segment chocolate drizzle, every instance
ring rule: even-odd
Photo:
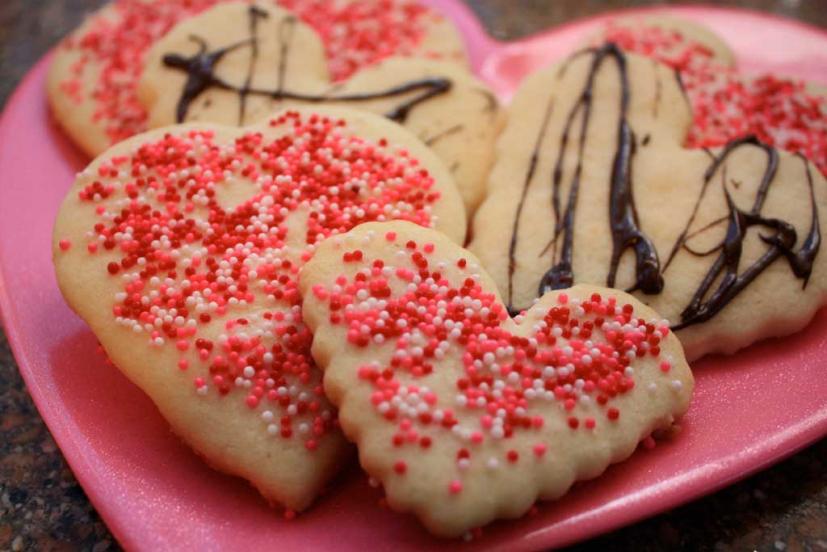
[[[662,82],[661,77],[658,71],[659,63],[653,59],[652,61],[655,74],[655,97],[653,103],[653,108],[652,113],[654,118],[657,118],[659,115],[659,110],[662,98]]]
[[[207,51],[207,46],[204,40],[196,36],[191,36],[190,39],[198,44],[199,50],[193,57],[186,57],[176,54],[165,54],[162,61],[166,66],[187,72],[188,76],[177,105],[176,112],[176,119],[179,123],[184,121],[190,105],[205,91],[210,88],[218,88],[228,90],[235,90],[235,88],[214,75],[214,67],[226,54],[250,43],[250,41],[246,40],[224,48],[210,52]],[[243,105],[246,92],[241,95]]]
[[[512,230],[509,248],[508,283],[507,310],[511,316],[516,316],[523,309],[515,309],[513,306],[513,276],[516,270],[516,249],[518,241],[519,226],[529,186],[534,176],[539,159],[539,153],[553,110],[553,102],[549,102],[539,131],[524,180],[521,195],[512,225]]]
[[[616,45],[609,43],[599,48],[577,52],[557,72],[558,79],[564,74],[573,59],[591,53],[591,63],[584,87],[568,115],[560,139],[559,152],[552,174],[552,209],[555,222],[553,235],[541,255],[552,249],[553,266],[541,277],[538,293],[540,297],[549,290],[569,287],[576,282],[572,266],[575,220],[596,76],[604,61],[612,60],[617,66],[620,82],[620,113],[617,129],[617,139],[608,191],[609,196],[608,223],[612,238],[612,251],[606,285],[614,288],[620,258],[630,248],[635,253],[635,284],[628,290],[658,295],[664,288],[663,276],[680,250],[699,257],[718,255],[681,314],[681,321],[672,328],[678,330],[711,319],[779,258],[785,258],[796,279],[802,279],[803,289],[808,283],[821,242],[820,223],[811,170],[807,159],[798,155],[804,164],[810,192],[811,224],[806,238],[797,250],[797,232],[791,222],[762,216],[761,211],[778,169],[779,155],[775,149],[752,136],[733,140],[718,154],[705,150],[712,162],[706,171],[700,193],[686,226],[680,234],[661,270],[657,251],[651,241],[640,229],[633,191],[632,169],[637,141],[627,119],[630,97],[626,58]],[[750,210],[742,210],[734,202],[727,188],[726,161],[733,152],[744,146],[755,146],[766,152],[767,164]],[[513,306],[513,288],[520,223],[529,186],[534,178],[553,107],[549,102],[531,156],[514,218],[508,256],[507,308],[512,317],[522,310]],[[729,214],[708,223],[699,229],[691,230],[710,184],[719,169]],[[751,265],[739,273],[744,242],[751,227],[760,227],[770,232],[759,236],[769,248]],[[725,222],[728,229],[722,242],[706,251],[698,251],[688,246],[687,240]],[[564,162],[569,148],[569,136],[579,116],[579,139],[575,147],[576,163],[569,181],[568,197],[561,198]],[[684,95],[685,91],[679,73],[675,71],[675,77]],[[661,90],[658,82],[655,102],[661,102]],[[650,141],[647,134],[642,145]],[[736,188],[742,184],[733,182]]]
[[[404,123],[412,109],[424,102],[448,92],[453,83],[447,78],[424,78],[410,81],[380,91],[337,95],[327,94],[316,95],[286,90],[286,66],[296,20],[292,17],[285,18],[280,26],[279,39],[281,53],[279,61],[277,86],[273,89],[256,88],[252,86],[252,76],[258,53],[258,20],[268,13],[251,5],[249,9],[250,25],[250,38],[230,46],[209,52],[206,42],[201,38],[194,36],[190,38],[199,44],[199,51],[189,58],[178,54],[165,54],[162,62],[168,67],[187,73],[187,79],[178,102],[176,112],[176,122],[184,122],[192,104],[202,93],[213,88],[235,92],[239,97],[239,125],[243,124],[246,107],[246,101],[249,96],[269,97],[274,100],[291,100],[311,103],[328,102],[360,102],[413,95],[396,106],[384,116],[399,123]],[[216,75],[216,66],[226,54],[243,47],[250,47],[250,58],[248,74],[245,83],[241,86],[232,85]]]
[[[608,43],[599,48],[582,51],[575,55],[592,54],[591,63],[585,85],[576,102],[569,113],[561,136],[559,153],[552,175],[552,209],[555,220],[554,234],[540,255],[551,249],[554,263],[540,280],[538,295],[542,296],[546,291],[573,286],[575,278],[572,265],[576,214],[588,129],[591,118],[596,76],[606,59],[616,63],[620,80],[620,114],[617,129],[617,142],[609,185],[609,225],[613,245],[606,285],[613,288],[620,259],[626,250],[632,249],[636,259],[636,279],[632,290],[640,290],[646,293],[659,293],[663,286],[657,253],[651,241],[640,229],[632,188],[632,163],[636,148],[634,134],[627,120],[630,97],[626,57],[614,43]],[[541,143],[549,122],[548,117],[544,122],[533,153],[522,196],[517,210],[509,253],[509,287],[508,294],[509,308],[513,313],[513,279],[518,228],[528,185],[533,176]],[[563,208],[561,202],[561,190],[563,183],[563,168],[571,131],[579,114],[580,118],[579,138],[576,147],[577,162],[569,183],[569,191]],[[567,66],[563,65],[558,75],[564,74]]]
[[[247,96],[251,85],[255,66],[258,58],[259,45],[258,44],[258,25],[259,19],[268,17],[268,13],[254,6],[249,6],[249,26],[251,53],[248,66],[248,70],[244,85],[242,89],[239,93],[239,123],[245,119],[246,105]],[[282,22],[291,20],[293,18],[287,18]]]
[[[793,249],[797,241],[797,234],[793,225],[784,220],[763,217],[761,213],[768,191],[776,176],[778,165],[778,151],[751,136],[731,141],[715,158],[705,174],[703,186],[687,225],[674,245],[664,271],[680,249],[697,256],[708,256],[718,252],[718,256],[695,292],[689,304],[681,313],[681,322],[672,327],[677,330],[709,320],[719,312],[776,260],[782,257],[786,259],[795,277],[803,280],[803,289],[807,285],[821,241],[820,224],[812,177],[808,160],[798,155],[804,164],[810,192],[811,210],[811,225],[806,239],[797,252]],[[708,251],[699,253],[686,246],[686,240],[690,238],[689,230],[696,217],[711,180],[718,169],[735,150],[748,145],[759,147],[767,154],[767,164],[751,209],[745,211],[736,206],[724,184],[724,192],[729,213],[725,219],[719,219],[705,226],[701,232],[725,220],[729,222],[722,243]],[[739,268],[743,247],[749,228],[755,226],[770,230],[772,235],[761,235],[760,239],[769,246],[762,256],[739,273]]]
[[[434,145],[443,139],[462,131],[464,128],[462,124],[457,124],[441,131],[431,136],[427,137],[420,137],[423,143],[430,147]]]
[[[692,103],[687,90],[680,71],[678,69],[674,69],[673,72],[675,80],[688,107],[692,111]]]
[[[296,23],[296,18],[292,16],[283,18],[279,25],[279,36],[278,34],[280,52],[277,79],[277,89],[280,93],[284,89],[286,82],[286,76],[288,57],[289,52],[292,41]]]

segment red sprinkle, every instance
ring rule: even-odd
[[[630,27],[610,22],[605,31],[604,38],[617,44],[626,50],[650,57],[679,71],[693,110],[694,121],[686,145],[693,148],[707,148],[721,146],[732,140],[753,134],[766,143],[794,153],[799,153],[810,159],[827,177],[827,98],[807,91],[805,82],[768,75],[746,76],[714,59],[714,54],[700,43],[688,39],[678,32],[653,26],[638,25]]]
[[[290,129],[277,139],[268,139],[261,133],[247,133],[228,144],[216,143],[211,132],[189,130],[140,145],[127,156],[103,159],[80,201],[96,204],[97,222],[88,230],[87,249],[93,255],[100,245],[115,259],[106,264],[107,274],[118,275],[112,322],[145,337],[149,347],[168,347],[178,355],[177,367],[183,371],[192,368],[196,393],[235,397],[261,417],[261,429],[273,438],[302,440],[307,450],[317,450],[321,438],[337,427],[336,413],[323,394],[320,373],[310,357],[311,333],[302,322],[298,272],[319,242],[363,223],[392,216],[426,226],[431,225],[430,208],[439,197],[432,178],[410,155],[343,133],[344,121],[289,111],[270,122],[272,127]],[[231,209],[221,206],[219,191],[240,174],[260,187],[255,195]],[[333,201],[326,199],[331,188],[340,184],[343,172],[367,184],[369,195],[340,186]],[[308,214],[301,234],[289,235],[288,217],[299,210]],[[401,435],[401,444],[420,442],[425,449],[431,441],[412,429]],[[388,283],[373,282],[367,292],[378,298],[389,296]],[[351,250],[348,259],[358,267],[364,264],[364,251]],[[318,300],[340,300],[322,288],[313,291]],[[354,335],[354,341],[364,346],[362,335]]]
[[[433,432],[450,432],[451,443],[460,440],[455,449],[457,470],[463,470],[474,464],[474,455],[486,454],[478,448],[489,442],[506,441],[519,433],[537,433],[547,420],[536,409],[542,401],[557,402],[563,411],[574,414],[587,397],[611,420],[617,420],[621,412],[612,402],[635,387],[631,366],[638,358],[649,357],[658,365],[665,361],[652,343],[661,343],[658,324],[636,317],[633,304],[618,304],[615,297],[594,294],[585,300],[560,294],[556,303],[535,324],[528,337],[512,334],[505,324],[508,314],[496,295],[483,289],[477,276],[461,258],[447,259],[429,244],[406,240],[404,248],[379,256],[366,246],[358,263],[351,261],[354,250],[343,246],[345,264],[332,283],[312,291],[327,307],[330,324],[342,328],[350,345],[364,349],[365,363],[355,369],[360,381],[372,387],[367,406],[393,426],[389,443],[397,449],[416,445],[422,455],[423,433],[438,438]],[[440,396],[425,385],[424,379],[442,368],[440,360],[451,353],[462,362],[448,396]],[[573,432],[596,428],[595,418],[567,415],[566,422]],[[392,345],[394,353],[386,362],[372,361],[372,347]],[[513,464],[519,461],[517,449],[504,446],[506,461]],[[538,459],[547,453],[547,444],[537,443],[530,449]],[[498,460],[489,456],[479,459],[490,469],[498,469]]]

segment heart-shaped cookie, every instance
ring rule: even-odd
[[[493,283],[473,255],[438,232],[403,222],[367,223],[324,242],[300,273],[304,319],[314,333],[312,354],[324,372],[324,388],[331,401],[339,407],[340,423],[347,437],[357,444],[363,469],[383,484],[391,508],[414,512],[433,533],[453,537],[497,519],[522,516],[537,499],[554,499],[564,494],[575,481],[596,477],[611,463],[626,459],[651,431],[669,426],[687,409],[694,382],[679,342],[659,315],[624,292],[584,285],[548,294],[518,319],[510,319]]]
[[[515,96],[490,178],[487,198],[476,214],[471,248],[494,278],[512,311],[528,308],[545,290],[564,288],[576,283],[590,283],[634,291],[637,297],[663,315],[678,332],[690,360],[710,352],[731,352],[764,337],[793,333],[805,325],[827,298],[827,255],[819,252],[827,208],[827,182],[805,158],[781,152],[750,137],[734,141],[721,150],[687,150],[682,147],[692,116],[673,69],[636,55],[623,53],[615,44],[610,44],[581,51],[565,61],[528,77]]]
[[[462,244],[466,227],[461,202],[448,173],[433,153],[402,128],[370,113],[322,108],[282,112],[265,124],[244,129],[204,125],[183,125],[140,135],[113,147],[79,174],[59,212],[54,232],[54,260],[60,288],[70,306],[88,323],[114,363],[151,397],[175,431],[215,468],[247,478],[267,498],[296,511],[307,507],[333,473],[342,466],[347,449],[337,427],[336,416],[321,390],[320,374],[309,354],[311,335],[302,322],[297,273],[321,240],[365,221],[399,219],[435,226]]]
[[[451,171],[470,213],[481,201],[500,121],[498,103],[486,86],[456,64],[418,58],[389,58],[358,73],[347,80],[333,86],[328,76],[323,44],[311,27],[302,23],[290,12],[271,6],[228,3],[217,6],[179,24],[157,42],[148,55],[138,94],[149,115],[148,124],[153,128],[181,122],[205,121],[231,125],[249,124],[260,120],[279,107],[321,102],[366,110],[386,116],[404,125],[433,149]]]
[[[693,111],[693,123],[686,141],[688,147],[716,147],[743,136],[754,135],[766,143],[793,153],[800,153],[810,159],[827,176],[827,90],[822,86],[770,74],[750,75],[736,70],[734,55],[720,37],[701,25],[677,18],[659,17],[645,18],[629,17],[610,21],[598,36],[598,44],[608,41],[614,42],[626,51],[641,54],[666,64],[679,72]]]
[[[73,140],[90,155],[97,155],[114,143],[147,129],[146,122],[147,114],[137,99],[137,87],[146,54],[153,44],[179,22],[227,0],[114,0],[89,17],[86,22],[60,44],[51,67],[48,82],[49,101],[57,119]],[[291,10],[319,33],[324,43],[331,74],[335,80],[344,79],[357,70],[391,55],[424,56],[452,61],[463,65],[467,63],[462,40],[451,22],[414,0],[262,0]]]

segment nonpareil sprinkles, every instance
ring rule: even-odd
[[[753,135],[765,143],[793,153],[799,153],[813,161],[823,174],[827,175],[827,98],[808,91],[803,81],[769,75],[747,76],[730,67],[716,61],[711,51],[703,45],[686,38],[679,32],[646,25],[631,27],[614,23],[607,26],[603,39],[616,43],[625,50],[652,58],[671,67],[679,72],[693,111],[693,125],[687,140],[687,147],[706,148],[722,146],[735,139]]]
[[[637,317],[633,306],[596,293],[583,301],[559,292],[556,304],[535,320],[528,338],[511,332],[505,305],[481,284],[479,267],[463,258],[447,259],[436,252],[434,244],[401,239],[394,231],[382,236],[370,235],[365,239],[382,239],[399,247],[392,260],[372,257],[369,251],[341,241],[341,260],[346,270],[329,284],[316,284],[311,288],[314,297],[325,305],[329,324],[344,328],[348,345],[370,360],[358,366],[358,379],[371,386],[370,407],[395,428],[388,444],[392,451],[415,447],[424,454],[448,432],[454,439],[457,476],[448,483],[447,495],[462,493],[462,474],[475,462],[492,471],[553,458],[556,443],[543,441],[538,432],[548,421],[548,413],[561,413],[570,431],[591,431],[603,424],[615,424],[624,414],[612,401],[635,387],[635,361],[647,357],[655,359],[653,369],[668,377],[675,360],[661,353],[661,343],[671,331],[665,320],[645,320]],[[450,396],[439,396],[427,383],[444,370],[460,364]],[[513,436],[536,433],[538,438],[524,447],[507,444]],[[400,457],[392,463],[394,476],[405,477],[409,464]],[[501,454],[487,453],[482,444],[502,441]],[[516,318],[517,323],[527,323],[525,313]],[[590,406],[588,410],[576,409],[578,405]]]
[[[276,138],[267,138],[268,132],[247,131],[231,142],[219,142],[211,131],[187,130],[136,146],[129,154],[105,160],[92,172],[80,175],[91,182],[77,193],[81,203],[94,204],[97,221],[87,232],[83,255],[106,255],[105,271],[121,283],[112,308],[112,322],[146,337],[148,347],[172,347],[180,354],[177,369],[190,372],[196,393],[242,400],[259,415],[265,432],[283,438],[300,437],[309,450],[317,448],[319,439],[336,424],[335,415],[321,389],[320,375],[309,354],[311,334],[301,321],[301,301],[297,281],[298,270],[311,256],[317,244],[330,235],[345,232],[362,222],[400,219],[431,226],[431,206],[438,198],[433,179],[408,152],[388,145],[383,139],[375,143],[348,134],[345,121],[289,111],[269,123]],[[69,252],[71,243],[61,240],[60,251]],[[237,197],[247,189],[246,199]]]

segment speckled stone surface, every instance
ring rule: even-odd
[[[827,438],[778,465],[715,494],[665,514],[577,546],[576,550],[747,550],[827,552]],[[118,547],[71,473],[28,396],[4,336],[0,330],[0,550],[90,550],[97,552]],[[4,103],[23,75],[59,38],[78,23],[85,13],[104,3],[100,0],[0,0],[0,105]],[[572,19],[614,8],[660,2],[608,0],[468,0],[492,35],[500,39],[517,38]],[[728,0],[716,4],[761,9],[827,27],[827,0]]]

